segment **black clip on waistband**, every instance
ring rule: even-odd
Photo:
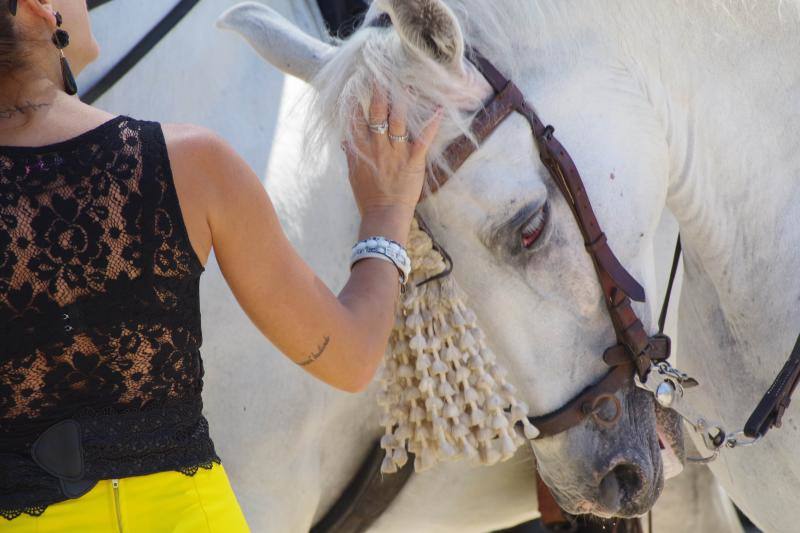
[[[31,453],[33,459],[39,467],[49,474],[59,479],[62,492],[68,498],[73,499],[78,498],[89,492],[98,482],[84,479],[85,472],[84,457],[81,441],[81,428],[79,423],[75,420],[68,419],[53,425],[40,435],[32,446]]]

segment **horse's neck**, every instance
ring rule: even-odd
[[[787,311],[796,308],[800,285],[796,273],[800,267],[800,228],[793,221],[800,220],[800,207],[795,200],[800,194],[800,154],[796,149],[800,127],[791,117],[800,116],[800,102],[797,98],[800,67],[794,59],[795,35],[800,26],[796,10],[781,21],[773,2],[766,2],[757,13],[733,13],[725,22],[709,18],[722,13],[706,12],[708,26],[679,27],[673,45],[684,49],[671,54],[673,64],[662,65],[669,99],[669,142],[672,158],[668,205],[678,219],[686,250],[687,283],[714,291],[728,326],[755,343],[774,335],[774,328],[797,329],[797,322]]]
[[[306,155],[303,150],[304,107],[298,104],[307,90],[303,83],[294,79],[287,79],[281,109],[281,129],[272,147],[273,157],[267,172],[267,187],[285,231],[297,251],[332,291],[337,292],[347,282],[350,249],[356,239],[359,220],[357,209],[346,178],[346,163],[340,159],[340,170],[323,175],[310,165],[302,163]],[[378,421],[377,386],[373,385],[366,394],[352,395],[340,393],[321,383],[315,381],[301,391],[302,397],[281,398],[282,402],[318,405],[311,413],[307,411],[297,423],[303,442],[312,443],[314,457],[302,459],[318,462],[320,471],[318,511],[328,509],[342,492],[381,431]],[[342,153],[334,153],[333,157],[344,158]]]

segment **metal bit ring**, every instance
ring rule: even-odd
[[[714,450],[712,454],[708,457],[700,456],[687,456],[686,461],[696,464],[708,464],[714,462],[719,456],[720,450]]]
[[[613,394],[602,394],[595,398],[593,402],[587,402],[581,407],[585,414],[592,417],[596,424],[605,429],[610,429],[614,427],[622,416],[622,408],[620,400]],[[603,407],[608,404],[612,405],[614,410],[610,417],[603,416]]]

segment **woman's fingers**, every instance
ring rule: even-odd
[[[368,126],[373,133],[381,134],[375,129],[380,129],[381,126],[385,126],[388,121],[389,113],[389,100],[384,90],[380,87],[376,85],[373,88],[373,94],[369,109]],[[382,134],[386,134],[385,130]]]
[[[418,139],[415,139],[412,146],[411,157],[412,161],[419,163],[425,163],[428,151],[440,128],[443,116],[443,109],[439,107],[421,133]]]
[[[407,106],[405,102],[400,101],[392,104],[389,119],[389,133],[391,142],[395,146],[407,143],[408,128],[407,130]],[[400,140],[404,138],[407,140]]]
[[[398,205],[405,207],[414,206],[418,201],[426,173],[426,159],[431,145],[439,130],[443,115],[442,109],[438,109],[415,139],[408,139],[408,100],[401,98],[396,102],[391,102],[386,92],[376,84],[367,112],[359,112],[353,125],[354,133],[353,146],[344,146],[350,170],[350,180],[357,203],[362,213],[374,206]]]

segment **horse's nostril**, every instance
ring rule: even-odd
[[[599,490],[601,503],[608,509],[617,509],[627,506],[635,500],[643,488],[643,477],[641,469],[636,465],[627,463],[623,463],[616,466],[606,474],[600,484]]]
[[[615,467],[611,473],[617,477],[618,482],[620,489],[623,493],[623,499],[628,501],[632,499],[640,492],[643,486],[643,477],[641,471],[637,466],[630,464],[622,464]]]

